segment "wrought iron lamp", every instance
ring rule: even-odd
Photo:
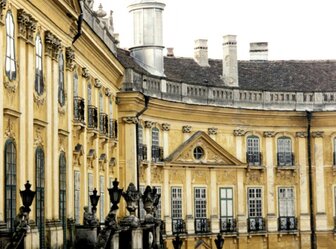
[[[121,189],[118,187],[119,183],[117,180],[117,178],[115,178],[115,180],[113,182],[113,188],[108,189],[111,203],[112,203],[112,210],[116,210],[119,209],[118,205],[120,201],[122,194],[123,189]]]
[[[221,233],[218,233],[217,238],[218,239],[215,239],[216,248],[218,249],[222,249],[224,245],[224,240],[225,242],[224,238],[223,238]]]
[[[31,206],[36,193],[35,191],[30,190],[31,186],[31,185],[28,180],[27,183],[23,186],[25,186],[25,190],[21,191],[20,189],[20,194],[24,208],[24,212],[29,213],[31,211],[30,206]]]
[[[183,242],[183,240],[178,236],[180,235],[176,235],[175,240],[172,241],[174,248],[175,249],[181,249]]]
[[[95,207],[97,207],[100,196],[96,194],[98,193],[97,192],[96,188],[94,188],[93,193],[94,194],[90,195],[90,199],[92,207],[92,214],[95,214],[97,210],[97,208]]]

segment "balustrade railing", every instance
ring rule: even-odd
[[[279,217],[278,220],[279,227],[279,231],[286,231],[297,230],[297,218],[292,216],[288,216],[290,217]]]
[[[294,164],[294,154],[292,153],[281,152],[277,153],[277,162],[278,166],[293,166]]]
[[[181,234],[186,233],[186,225],[184,220],[182,219],[173,218],[172,221],[172,232],[174,235],[177,234]]]
[[[105,113],[100,113],[99,116],[100,117],[99,122],[99,130],[101,135],[107,135],[108,133],[108,115]]]
[[[74,97],[73,108],[73,115],[74,121],[79,122],[83,124],[85,124],[85,102],[83,98],[78,96],[76,96]]]
[[[195,218],[195,233],[209,233],[211,231],[210,226],[210,220],[206,218]]]
[[[139,153],[138,151],[139,155],[139,159],[142,160],[140,161],[147,160],[147,145],[143,144],[139,144]]]
[[[265,219],[262,217],[251,217],[247,219],[248,223],[248,232],[260,232],[265,231]]]
[[[163,160],[163,147],[161,147],[153,145],[152,148],[152,161],[155,162],[162,162]]]
[[[225,218],[220,218],[220,232],[227,233],[231,233],[236,231],[236,219],[235,219],[231,217],[227,217]]]
[[[98,129],[98,116],[97,107],[93,106],[94,105],[89,105],[88,108],[88,128],[93,129]]]
[[[253,166],[261,166],[262,156],[263,155],[259,152],[247,152],[246,154],[246,158],[248,165]]]

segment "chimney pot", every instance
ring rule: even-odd
[[[238,87],[238,69],[237,52],[237,48],[236,35],[227,35],[223,37],[223,77],[224,83],[226,86],[233,87]]]
[[[250,43],[250,60],[268,60],[268,43],[266,42],[253,42],[255,43]]]
[[[195,39],[194,54],[194,59],[199,65],[203,67],[207,67],[209,66],[208,59],[208,50],[207,39],[197,39],[196,41]]]
[[[174,48],[170,47],[168,48],[167,49],[167,57],[174,57]]]

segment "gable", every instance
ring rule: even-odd
[[[219,166],[240,166],[245,165],[241,161],[227,151],[215,141],[208,135],[204,132],[198,131],[185,142],[180,145],[170,156],[165,159],[166,164],[190,165]],[[201,158],[197,158],[198,155]]]

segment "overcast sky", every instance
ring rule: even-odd
[[[269,42],[269,59],[273,60],[290,59],[329,59],[336,60],[336,0],[330,0],[211,0],[204,1],[198,0],[165,0],[166,7],[163,13],[163,34],[165,47],[174,47],[175,56],[189,57],[193,56],[194,39],[208,39],[209,58],[222,58],[222,36],[226,34],[237,34],[238,59],[249,59],[249,42]],[[120,44],[122,48],[132,47],[132,31],[131,16],[127,9],[130,0],[95,0],[95,7],[101,2],[105,10],[113,10],[115,32],[120,34]]]

